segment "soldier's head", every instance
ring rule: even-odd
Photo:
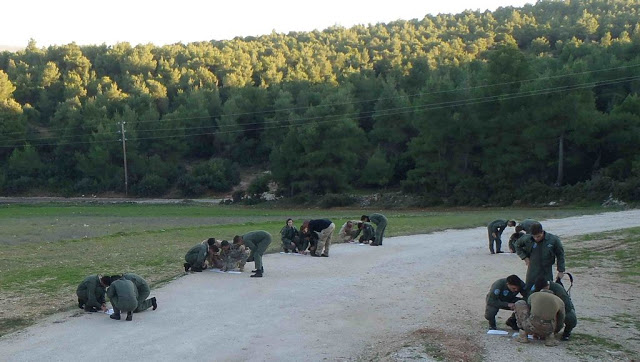
[[[370,222],[369,216],[367,215],[362,215],[361,217],[361,221]]]
[[[286,225],[288,226],[292,226],[293,224],[293,220],[290,218],[289,217],[286,221]]]
[[[233,244],[243,244],[244,241],[243,240],[242,236],[237,235],[235,236],[234,236],[233,240]]]
[[[516,226],[515,231],[518,233],[524,230],[524,229],[521,225],[517,225],[519,226]]]
[[[352,221],[347,221],[346,224],[347,228],[352,228],[353,224]]]
[[[228,250],[230,248],[230,244],[227,240],[223,240],[221,243],[221,246],[220,246],[222,250]]]
[[[216,239],[214,238],[210,238],[207,240],[207,244],[209,245],[210,248],[213,245],[215,245]]]
[[[533,237],[536,242],[541,242],[544,238],[545,234],[541,224],[538,222],[536,222],[531,225],[531,233]]]
[[[306,230],[303,232],[307,232],[307,231],[309,227],[309,220],[305,220],[302,224],[301,226],[301,230]]]
[[[522,286],[523,282],[517,275],[509,275],[507,278],[507,286],[510,291],[515,293],[520,291]]]
[[[104,287],[105,286],[110,286],[112,282],[116,280],[121,278],[121,276],[119,275],[114,275],[110,276],[102,276],[100,279],[100,280]]]
[[[362,229],[364,225],[365,224],[361,221],[360,223],[359,221],[357,225],[358,229]]]
[[[540,291],[544,289],[549,289],[549,282],[543,277],[541,277],[537,279],[534,285],[535,291]]]
[[[514,227],[516,224],[517,223],[513,220],[509,220],[507,223],[508,226],[510,227]]]

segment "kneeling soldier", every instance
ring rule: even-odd
[[[145,299],[150,295],[150,289],[148,283],[140,276],[136,274],[132,273],[125,273],[121,278],[132,281],[136,287],[138,295],[137,298],[138,303],[137,307],[133,312],[140,312],[145,310],[151,307],[155,310],[157,309],[157,302],[155,296],[149,299]]]
[[[78,299],[78,306],[88,312],[95,312],[98,310],[107,311],[105,297],[106,289],[111,283],[112,277],[108,276],[104,276],[97,274],[99,275],[92,275],[85,278],[78,286],[76,292]]]
[[[138,306],[138,292],[133,282],[122,278],[112,282],[107,292],[109,298],[115,312],[110,317],[111,319],[120,320],[121,318],[121,312],[127,312],[126,321],[132,321],[132,313]]]

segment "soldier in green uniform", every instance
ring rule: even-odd
[[[492,284],[491,288],[486,297],[486,302],[485,317],[489,322],[490,329],[494,330],[497,329],[495,317],[500,309],[509,310],[514,310],[515,303],[522,299],[516,296],[520,294],[525,298],[525,283],[516,275],[511,275],[506,278],[499,279]],[[513,314],[505,323],[514,330],[518,330],[515,318],[515,314]]]
[[[246,252],[246,247],[238,242],[231,244],[227,241],[223,240],[221,244],[221,255],[223,262],[223,266],[222,271],[227,271],[232,270],[238,267],[240,272],[244,272],[244,267],[248,256]]]
[[[362,234],[359,239],[360,244],[361,243],[375,243],[376,241],[375,231],[373,226],[368,222],[364,222],[360,221],[359,223],[358,221],[358,229],[359,233],[361,232]]]
[[[283,244],[283,248],[285,253],[289,253],[290,249],[292,252],[296,252],[300,249],[298,247],[300,243],[299,240],[298,231],[293,224],[293,220],[290,218],[286,220],[286,224],[280,231],[281,236],[281,240]]]
[[[549,281],[543,278],[539,278],[535,284],[535,291],[540,291],[544,289],[551,291],[564,302],[565,309],[564,330],[561,339],[564,341],[568,341],[572,331],[577,324],[577,317],[575,312],[575,308],[570,297],[567,292],[561,284]]]
[[[501,237],[502,233],[507,226],[515,227],[515,221],[511,220],[508,221],[499,219],[492,222],[488,225],[489,249],[492,254],[499,253],[503,253],[501,250]],[[494,249],[494,242],[495,244],[495,252]]]
[[[526,219],[522,221],[516,226],[516,232],[524,231],[527,234],[531,234],[531,227],[534,223],[538,223],[538,221],[531,219]]]
[[[538,278],[542,277],[547,280],[553,280],[553,276],[552,265],[557,262],[557,278],[562,279],[565,269],[565,262],[563,245],[558,237],[543,230],[541,224],[536,222],[531,227],[531,234],[526,234],[515,242],[515,247],[517,255],[524,261],[528,268],[525,281],[527,290],[530,290]]]
[[[254,260],[256,269],[250,277],[263,277],[264,271],[262,260],[262,257],[272,240],[271,234],[265,231],[253,231],[240,236],[236,235],[233,240],[234,244],[245,244],[250,250],[250,254],[247,260]]]
[[[78,286],[76,292],[78,299],[78,306],[88,312],[95,312],[99,310],[105,311],[107,310],[105,297],[106,289],[111,283],[113,277],[107,276],[98,275],[91,275],[85,278]]]
[[[115,312],[110,317],[111,319],[120,320],[121,318],[121,312],[127,312],[126,321],[132,321],[132,313],[138,306],[138,292],[133,282],[126,279],[122,278],[112,282],[107,292],[109,298]]]
[[[374,213],[369,215],[362,215],[361,221],[365,222],[369,222],[376,225],[375,230],[375,237],[374,242],[371,243],[372,246],[377,246],[382,245],[384,234],[387,224],[388,219],[383,215],[378,213]]]
[[[186,273],[190,270],[197,272],[200,272],[204,269],[206,269],[205,261],[209,253],[215,253],[217,248],[215,245],[215,239],[210,237],[205,245],[201,243],[194,246],[186,253],[185,258],[186,263],[183,264]]]
[[[516,252],[515,247],[515,242],[521,237],[525,235],[525,233],[520,231],[521,232],[516,232],[511,235],[509,239],[509,244],[508,242],[509,249],[511,253],[515,253]]]
[[[151,307],[155,310],[157,309],[157,301],[155,297],[148,299],[147,298],[150,294],[150,288],[147,282],[140,276],[136,274],[132,273],[125,273],[121,278],[132,281],[136,287],[137,291],[137,299],[138,303],[137,308],[132,312],[140,312],[145,310]]]
[[[549,290],[542,290],[541,292],[533,293],[529,296],[528,303],[523,300],[516,302],[515,307],[517,322],[518,326],[522,329],[519,334],[517,341],[523,343],[529,343],[527,335],[532,334],[545,340],[545,346],[556,346],[558,342],[553,334],[558,333],[562,328],[565,316],[564,312],[565,308],[563,301]]]

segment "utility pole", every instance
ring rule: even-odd
[[[125,123],[124,121],[120,123],[121,127],[122,143],[123,150],[124,168],[124,174],[125,180],[124,178],[125,188],[125,196],[128,196],[128,171],[127,166],[126,145],[126,141],[124,125]]]

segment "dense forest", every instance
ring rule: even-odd
[[[255,180],[247,192],[257,194],[274,180],[281,195],[304,197],[343,193],[355,189],[398,190],[413,194],[422,205],[471,205],[525,202],[601,200],[611,194],[622,200],[640,200],[640,0],[543,1],[522,8],[504,7],[492,12],[469,11],[366,26],[332,27],[322,31],[278,33],[228,40],[159,46],[128,44],[79,46],[75,44],[39,48],[33,39],[24,50],[0,53],[0,195],[114,193],[136,196],[201,196],[230,191],[239,181],[241,172],[248,169],[271,171]]]

